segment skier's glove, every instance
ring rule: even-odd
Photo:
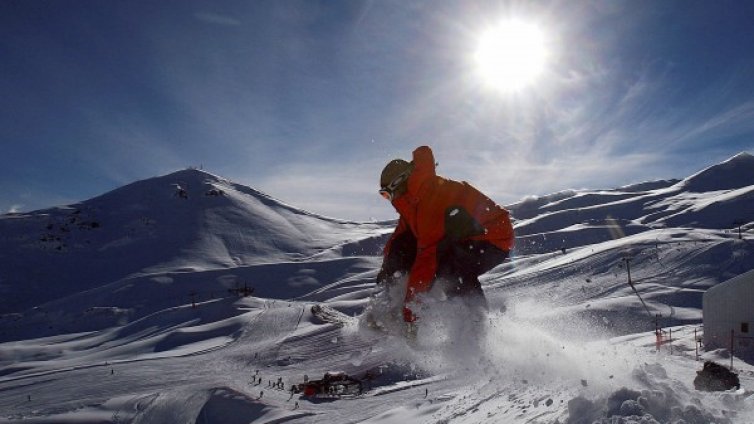
[[[403,311],[403,315],[404,321],[408,323],[412,323],[416,321],[417,319],[416,315],[406,306],[404,306]]]
[[[408,304],[413,304],[415,305],[419,303],[416,297],[416,290],[412,287],[408,287],[405,295],[403,311],[404,321],[408,323],[412,323],[416,321],[417,317],[409,307]]]
[[[389,285],[391,278],[391,274],[382,268],[377,275],[376,280],[376,285],[379,286],[385,286]]]

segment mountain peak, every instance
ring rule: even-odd
[[[694,192],[699,192],[738,189],[754,184],[754,156],[746,152],[742,152],[718,164],[709,167],[683,180],[681,183],[685,189]]]
[[[195,168],[188,168],[175,171],[156,178],[163,179],[169,179],[177,181],[183,181],[187,184],[192,183],[199,183],[223,181],[226,180],[219,176],[203,170]]]
[[[729,159],[725,162],[734,161],[741,161],[754,162],[754,155],[751,154],[747,152],[740,152]]]

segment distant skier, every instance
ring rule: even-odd
[[[461,298],[466,304],[488,308],[478,277],[507,259],[514,243],[514,234],[508,211],[467,183],[436,176],[434,155],[429,147],[423,146],[414,150],[411,163],[401,159],[391,160],[381,173],[379,193],[392,204],[400,216],[397,226],[385,247],[382,267],[377,277],[377,284],[391,287],[401,274],[409,273],[403,308],[404,322],[415,322],[417,318],[417,303],[422,302],[420,294],[431,292],[447,298]]]

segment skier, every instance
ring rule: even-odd
[[[395,284],[399,277],[409,273],[403,306],[403,320],[408,323],[416,322],[421,297],[430,293],[441,298],[461,298],[465,304],[486,309],[487,303],[478,277],[507,259],[514,242],[514,235],[508,211],[467,183],[447,179],[437,175],[432,150],[425,145],[414,150],[411,163],[401,159],[391,160],[381,173],[379,193],[392,204],[401,217],[384,250],[383,263],[377,277],[377,284],[389,288]]]

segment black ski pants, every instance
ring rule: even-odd
[[[455,241],[449,238],[445,238],[438,244],[437,253],[437,262],[438,266],[432,286],[432,291],[438,288],[449,298],[462,296],[477,297],[485,298],[478,277],[505,261],[509,257],[509,252],[503,250],[488,241],[471,239]],[[381,271],[378,277],[378,283],[390,283],[396,272],[404,274],[409,272],[415,260],[416,254],[416,239],[410,231],[406,231],[392,242],[390,254],[385,260]]]

